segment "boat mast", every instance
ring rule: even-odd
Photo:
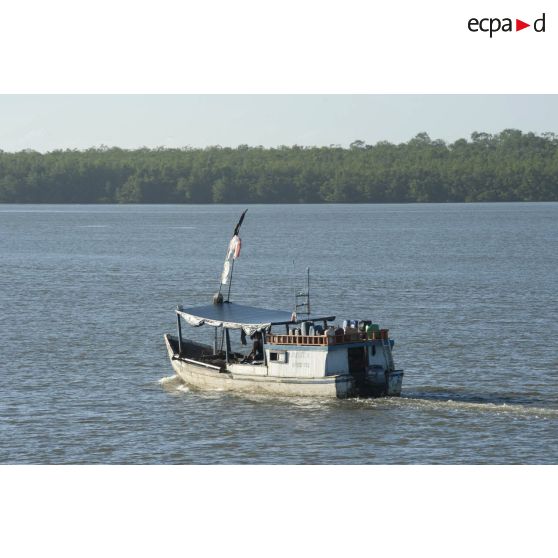
[[[241,215],[234,229],[232,237],[228,245],[218,291],[213,297],[213,304],[223,304],[222,286],[228,283],[227,300],[224,302],[230,302],[230,297],[234,267],[234,261],[239,254],[240,246],[240,238],[238,237],[239,231],[245,216],[248,209],[245,209]],[[225,359],[228,363],[228,357],[231,350],[230,339],[228,331],[223,326],[220,343],[219,353],[221,353],[225,344]],[[214,352],[217,353],[217,329],[215,329],[214,348]]]
[[[231,269],[229,281],[227,296],[227,298],[226,302],[230,302],[230,295],[232,283],[233,276],[234,270],[234,264],[235,260],[233,259],[231,263]]]

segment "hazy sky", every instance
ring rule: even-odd
[[[130,148],[143,146],[202,147],[210,145],[233,146],[244,144],[270,147],[282,145],[323,145],[338,144],[345,146],[357,138],[371,144],[384,140],[396,143],[406,141],[425,130],[433,139],[440,138],[449,141],[468,136],[474,131],[495,133],[509,127],[539,133],[547,131],[558,133],[558,95],[0,95],[0,149],[7,151],[30,149],[45,151],[62,148],[84,148],[103,145]]]

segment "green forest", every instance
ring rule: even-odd
[[[12,153],[0,151],[0,203],[357,203],[539,201],[558,201],[558,136],[552,133],[536,134],[507,129],[496,135],[474,132],[469,139],[460,139],[452,143],[431,139],[427,133],[421,133],[406,143],[377,142],[373,146],[357,139],[347,148],[333,145],[326,147],[280,146],[276,148],[242,145],[235,148],[216,146],[204,148],[143,148],[130,150],[105,146],[83,150],[57,150],[45,153],[28,150]]]

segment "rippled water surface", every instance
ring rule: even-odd
[[[175,331],[174,307],[179,303],[207,304],[217,287],[226,245],[242,208],[237,206],[60,206],[0,205],[0,463],[558,463],[558,203],[543,204],[250,206],[242,232],[243,250],[235,268],[232,299],[238,302],[292,309],[294,286],[301,286],[306,265],[311,266],[313,308],[344,318],[370,318],[389,328],[396,341],[394,357],[405,373],[402,398],[345,401],[236,395],[228,393],[192,391],[173,377],[164,346],[162,333]],[[208,331],[201,327],[190,332],[200,341]]]

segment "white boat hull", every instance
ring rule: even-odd
[[[344,398],[352,396],[354,392],[353,377],[348,374],[315,378],[274,377],[265,375],[252,375],[229,372],[222,372],[215,367],[211,367],[178,357],[174,352],[168,339],[165,334],[165,341],[172,366],[175,372],[187,385],[198,389],[211,390],[223,390],[284,396],[305,396],[339,398]]]

